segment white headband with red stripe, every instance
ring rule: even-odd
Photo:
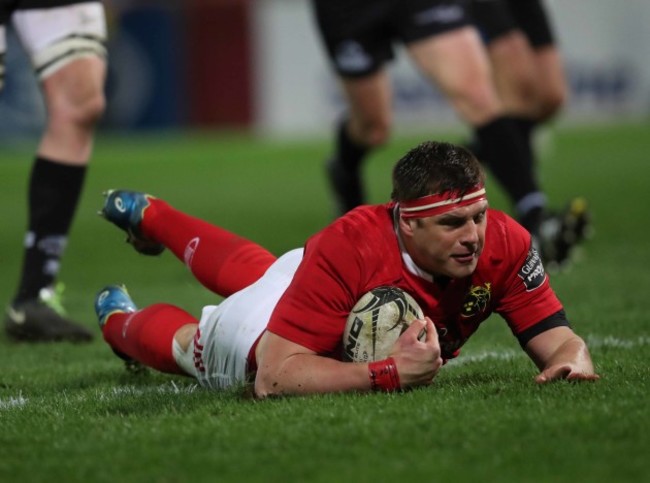
[[[487,199],[485,187],[481,184],[474,187],[463,195],[459,196],[457,191],[447,191],[440,193],[429,195],[413,200],[401,202],[399,204],[401,217],[406,219],[413,218],[420,218],[434,216]]]

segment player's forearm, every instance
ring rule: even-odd
[[[594,374],[594,368],[592,360],[586,344],[579,336],[576,335],[564,341],[551,355],[544,363],[542,369],[546,369],[550,367],[562,365],[569,365],[577,372],[588,374]]]
[[[561,326],[543,332],[530,340],[526,347],[526,351],[531,358],[540,370],[543,370],[556,365],[567,364],[575,365],[593,371],[593,367],[589,353],[585,342],[568,327]]]
[[[366,391],[371,389],[371,381],[369,375],[368,364],[360,363],[346,363],[332,359],[312,354],[294,354],[275,367],[259,367],[255,383],[255,392],[258,397],[264,397],[276,395],[300,395],[335,392],[358,391]]]

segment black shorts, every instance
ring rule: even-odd
[[[321,37],[330,59],[337,73],[343,77],[361,77],[374,73],[394,57],[394,43],[407,44],[471,24],[466,1],[436,0],[311,0],[315,18]]]
[[[13,11],[20,10],[46,8],[51,8],[64,6],[79,3],[84,3],[89,0],[0,0],[0,25],[6,24],[8,21]]]
[[[480,31],[486,43],[490,42],[516,29],[523,31],[529,42],[534,48],[538,48],[556,44],[550,21],[541,0],[472,0],[471,12],[477,27]]]

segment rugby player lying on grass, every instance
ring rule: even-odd
[[[571,330],[563,307],[551,287],[540,258],[529,233],[505,213],[488,208],[483,172],[476,158],[465,148],[446,143],[424,142],[407,153],[394,167],[392,202],[355,208],[310,238],[303,248],[293,250],[277,258],[259,245],[179,211],[162,200],[134,191],[108,191],[102,211],[105,218],[127,232],[130,243],[140,252],[155,256],[166,248],[187,265],[203,286],[226,298],[218,305],[204,307],[200,319],[176,306],[160,303],[138,309],[122,285],[108,285],[97,294],[95,306],[104,339],[117,354],[130,363],[137,362],[164,372],[185,374],[196,378],[202,386],[219,389],[253,380],[256,396],[378,390],[390,391],[431,384],[444,362],[458,356],[461,346],[494,311],[503,317],[520,344],[540,370],[535,381],[598,380],[585,342]],[[387,359],[366,363],[341,361],[342,337],[349,311],[365,293],[378,286],[396,286],[411,294],[426,314],[401,335]],[[417,339],[424,328],[427,337]]]

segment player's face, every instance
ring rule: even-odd
[[[472,274],[475,270],[484,245],[487,222],[487,201],[483,200],[468,206],[462,207],[437,216],[411,220],[401,220],[402,231],[406,248],[416,264],[422,269],[434,275],[440,275],[456,278],[461,278]]]

